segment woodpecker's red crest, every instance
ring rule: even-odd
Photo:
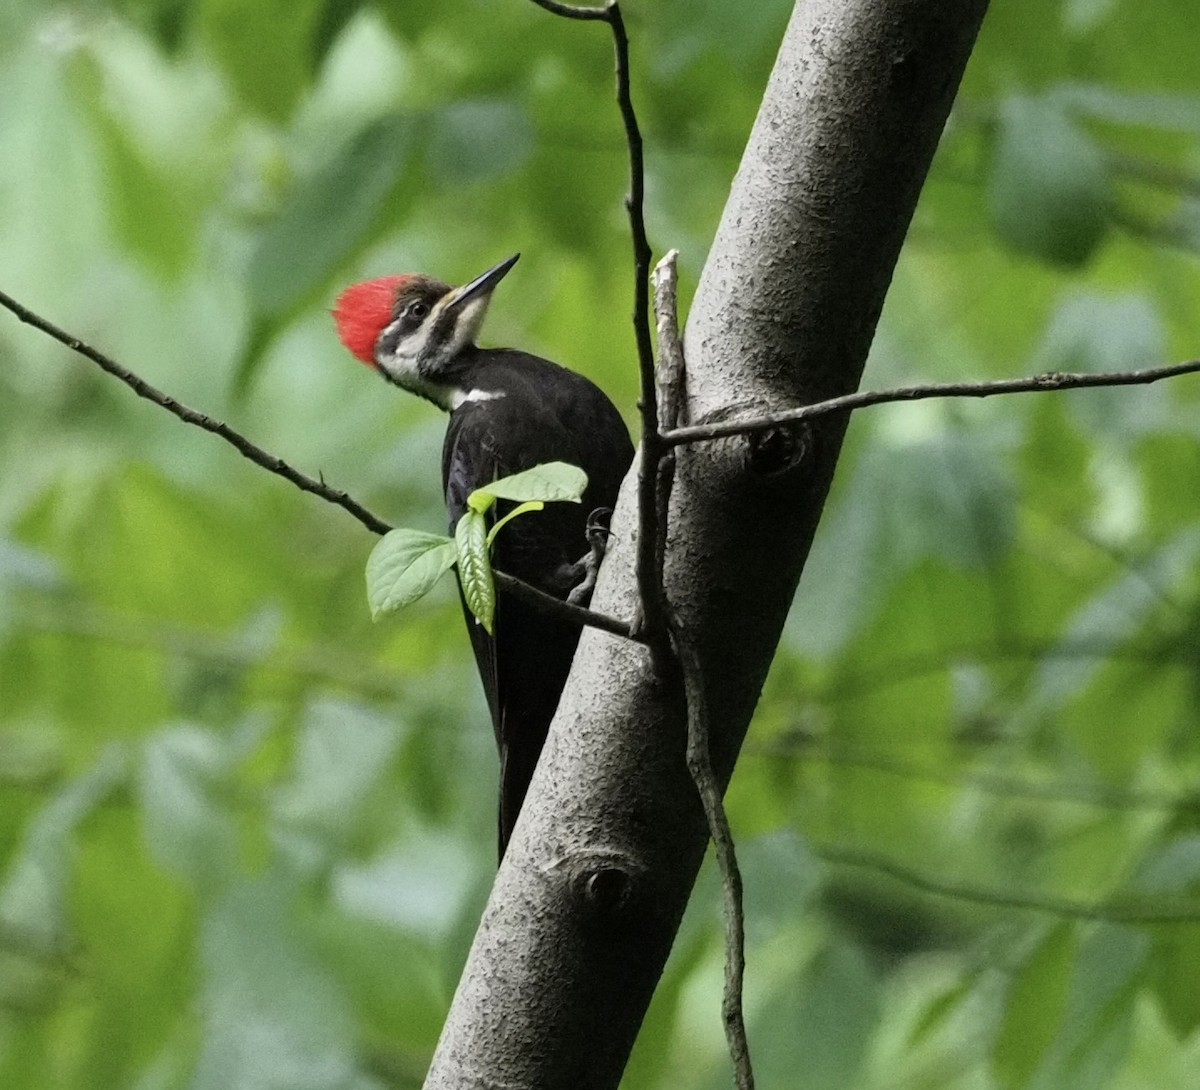
[[[431,401],[448,411],[471,396],[473,388],[465,383],[470,366],[464,366],[484,318],[494,288],[520,257],[514,254],[458,288],[433,277],[419,274],[387,276],[355,284],[341,293],[333,311],[340,338],[354,356],[380,372],[389,381]]]
[[[339,294],[332,312],[340,340],[355,357],[370,366],[378,368],[373,352],[378,336],[392,319],[396,297],[414,277],[407,275],[389,275],[350,285]]]

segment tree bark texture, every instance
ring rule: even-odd
[[[749,417],[855,390],[905,232],[987,4],[985,0],[801,0],[794,11],[685,327],[688,422]],[[664,964],[708,842],[703,812],[685,764],[686,720],[679,677],[656,677],[645,647],[589,628],[585,631],[558,714],[475,940],[427,1079],[427,1088],[518,1087],[587,1090],[616,1087]],[[846,420],[828,416],[817,423],[679,448],[664,587],[701,661],[717,775],[727,783],[777,643],[832,478]],[[625,484],[593,608],[622,618],[635,615],[636,500],[633,473]]]

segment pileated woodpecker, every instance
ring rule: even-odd
[[[520,257],[515,254],[459,288],[425,275],[386,276],[356,284],[342,292],[333,311],[340,339],[350,352],[393,384],[425,398],[451,414],[443,448],[442,475],[451,532],[465,508],[472,490],[544,462],[561,461],[581,467],[589,477],[582,504],[551,503],[542,511],[512,521],[496,538],[493,558],[496,568],[565,600],[584,578],[590,512],[614,506],[621,481],[632,461],[633,449],[625,424],[609,398],[589,380],[550,361],[511,348],[481,349],[474,344],[495,287]],[[491,636],[464,610],[500,753],[499,850],[502,857],[556,709],[578,641],[579,630],[501,592]],[[492,511],[500,518],[512,505],[501,502]]]

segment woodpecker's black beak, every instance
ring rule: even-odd
[[[492,267],[471,281],[455,290],[451,297],[444,305],[444,310],[448,311],[457,309],[472,299],[489,294],[514,265],[521,256],[517,253]]]

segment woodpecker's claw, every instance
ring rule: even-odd
[[[573,605],[586,606],[589,602],[594,589],[600,565],[604,558],[610,533],[608,522],[613,510],[606,508],[596,508],[589,514],[585,530],[589,550],[574,567],[583,576],[569,593],[566,601]]]

